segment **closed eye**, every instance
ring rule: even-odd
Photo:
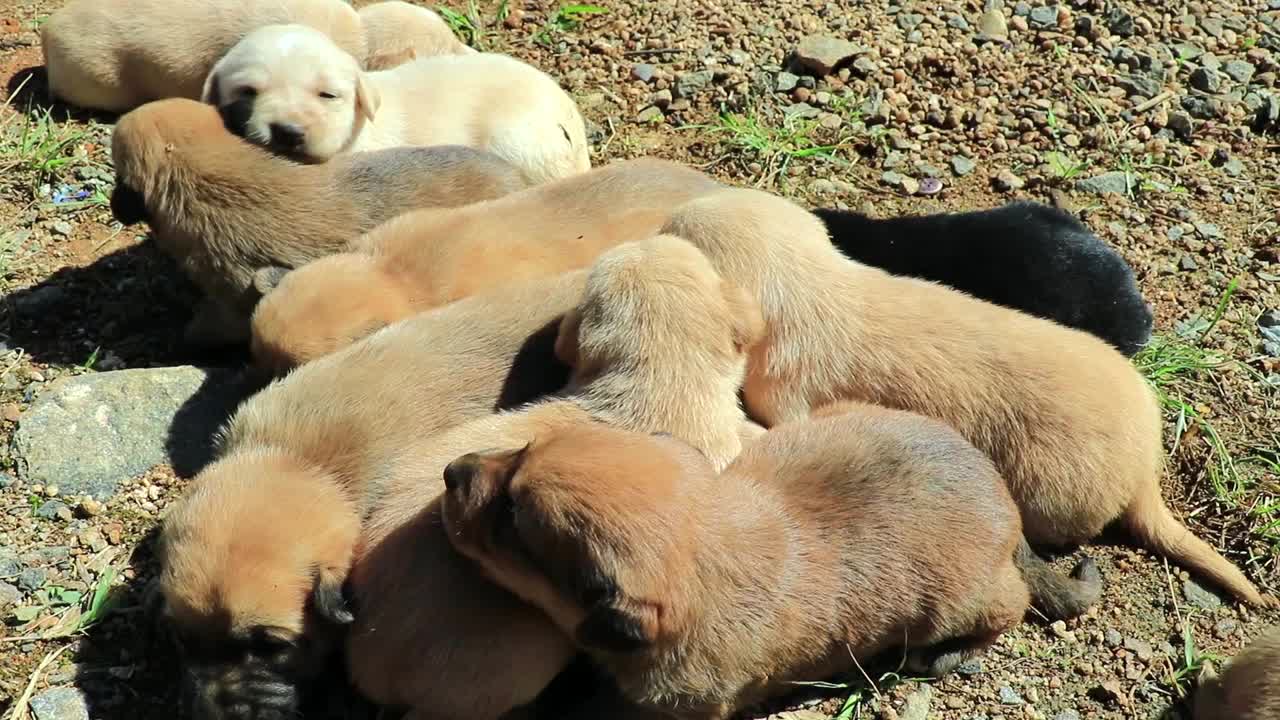
[[[244,98],[252,98],[256,97],[258,93],[257,89],[249,86],[245,86],[237,89],[237,95]]]
[[[337,99],[338,96],[332,93],[324,91],[322,91],[317,94],[323,99],[330,100]]]

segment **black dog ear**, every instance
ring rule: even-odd
[[[652,645],[655,639],[652,625],[639,615],[606,603],[602,603],[589,612],[586,618],[577,628],[574,634],[578,644],[585,648],[617,653],[627,653],[641,650]]]
[[[338,625],[345,625],[354,622],[354,615],[349,608],[345,595],[342,581],[324,572],[318,572],[315,578],[312,595],[312,607],[319,616],[328,622]]]
[[[117,179],[110,201],[110,206],[113,217],[123,225],[130,225],[149,220],[149,216],[143,195]]]
[[[266,266],[255,271],[253,277],[253,288],[263,295],[267,294],[278,286],[291,269],[281,266]]]

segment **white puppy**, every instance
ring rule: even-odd
[[[388,0],[363,7],[358,12],[362,23],[367,51],[364,66],[368,71],[388,69],[418,58],[455,54],[467,54],[477,52],[459,40],[445,21],[437,14],[429,9],[398,0]]]
[[[457,144],[490,151],[517,166],[530,182],[537,183],[585,171],[590,165],[584,123],[576,104],[550,76],[513,58],[498,54],[476,53],[421,58],[389,70],[365,73],[324,35],[304,26],[268,26],[254,31],[217,63],[206,82],[204,100],[218,106],[234,133],[307,161],[322,162],[344,150],[364,151],[407,145]]]
[[[359,15],[343,0],[72,0],[50,16],[40,31],[50,93],[78,107],[122,113],[150,101],[171,97],[200,98],[202,83],[218,59],[255,27],[275,23],[299,23],[326,34],[332,44],[357,57],[365,57],[365,43]]]

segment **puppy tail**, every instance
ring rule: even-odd
[[[1245,603],[1261,607],[1280,607],[1280,603],[1274,597],[1261,594],[1239,569],[1207,543],[1197,537],[1173,515],[1161,497],[1158,488],[1150,487],[1136,497],[1124,516],[1124,524],[1141,544],[1203,576]]]
[[[1032,605],[1050,621],[1065,620],[1083,615],[1101,596],[1103,584],[1100,572],[1095,562],[1090,558],[1086,558],[1079,563],[1069,576],[1059,573],[1032,550],[1025,538],[1022,538],[1015,552],[1014,561],[1031,593]]]

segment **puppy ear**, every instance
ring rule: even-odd
[[[276,288],[291,269],[280,266],[266,266],[255,271],[253,277],[253,288],[264,296]]]
[[[313,608],[320,617],[329,622],[338,625],[345,625],[354,622],[354,616],[348,606],[343,590],[343,581],[335,575],[320,570],[315,577],[311,600]]]
[[[653,607],[626,602],[617,604],[606,601],[595,606],[574,632],[576,642],[584,648],[617,653],[635,652],[649,647],[656,641],[658,627],[656,611]]]
[[[220,67],[216,64],[206,78],[203,85],[200,99],[201,103],[216,105],[220,102],[220,88],[218,75]]]
[[[356,102],[358,111],[364,116],[367,121],[372,122],[381,104],[381,98],[377,89],[369,82],[365,73],[359,72],[356,79]]]
[[[758,303],[746,290],[728,281],[722,281],[721,289],[733,319],[733,339],[735,347],[739,352],[744,352],[757,343],[764,335],[765,325],[762,313]]]
[[[415,48],[409,47],[398,50],[374,53],[367,58],[365,65],[365,71],[379,71],[394,68],[417,59],[417,53]]]
[[[562,318],[554,346],[554,354],[559,361],[570,367],[575,367],[578,360],[579,333],[581,321],[581,313],[579,309],[575,308],[568,311]]]

